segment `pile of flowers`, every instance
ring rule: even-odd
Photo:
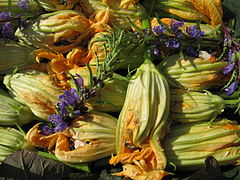
[[[74,169],[87,170],[83,168],[104,159],[109,162],[102,167],[106,169],[120,167],[116,173],[109,172],[109,176],[133,179],[161,179],[170,178],[193,172],[208,166],[210,158],[221,167],[239,168],[240,156],[239,144],[240,134],[239,118],[240,106],[239,92],[240,88],[240,43],[236,31],[238,18],[227,17],[225,10],[230,6],[227,1],[199,0],[108,0],[82,0],[62,1],[40,0],[0,0],[0,75],[1,79],[0,126],[0,145],[0,162],[4,163],[13,153],[22,149],[45,154],[48,158],[52,158]],[[101,179],[100,173],[92,171]]]

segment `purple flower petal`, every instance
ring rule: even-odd
[[[41,134],[48,136],[48,135],[52,134],[52,130],[48,125],[44,125],[46,126],[43,126],[41,130]]]
[[[58,105],[63,106],[73,105],[81,101],[80,100],[80,99],[78,94],[76,90],[74,89],[69,89],[71,90],[66,90],[63,95],[60,95],[59,97],[59,101]]]
[[[228,97],[229,96],[238,88],[238,83],[237,82],[233,82],[228,88],[225,88],[225,93]]]
[[[230,50],[229,48],[228,55],[227,62],[231,62],[233,53],[231,48]]]
[[[235,63],[232,63],[230,64],[223,69],[223,74],[227,74],[233,70],[235,66]]]
[[[14,32],[11,22],[5,22],[4,24],[3,22],[2,30],[2,34],[4,39],[8,39],[7,38],[14,40]]]
[[[165,27],[162,25],[157,25],[159,26],[155,26],[153,29],[153,30],[156,34],[160,34],[165,31]]]
[[[186,32],[193,38],[199,39],[204,36],[204,32],[199,30],[198,27],[199,26],[194,25],[192,26],[187,26],[186,28]]]
[[[82,78],[83,77],[78,74],[75,75],[79,78],[76,79],[77,84],[79,87],[83,87],[84,85],[84,79]]]
[[[65,130],[68,126],[69,125],[65,122],[62,122],[58,123],[56,127],[53,128],[53,129],[55,133],[57,132],[61,132]]]
[[[48,116],[48,120],[53,123],[57,124],[63,121],[60,115],[56,114],[52,115],[50,115]]]
[[[176,21],[172,19],[170,23],[170,27],[173,32],[175,32],[179,29],[178,28],[183,26],[184,25],[184,21]]]
[[[179,42],[175,39],[169,39],[166,44],[166,47],[173,48],[178,48],[179,46]]]
[[[11,20],[11,12],[3,11],[4,12],[0,12],[0,20],[8,21]]]
[[[24,9],[22,10],[27,10],[29,5],[29,0],[18,0],[18,4],[19,8]]]
[[[58,104],[58,109],[61,116],[64,117],[68,115],[68,112],[66,108],[64,107],[66,106],[62,106]]]

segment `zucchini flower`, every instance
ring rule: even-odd
[[[1,98],[0,105],[0,125],[15,125],[15,123],[21,126],[30,122],[33,120],[34,116],[29,107],[20,103],[8,95],[7,93],[0,89],[0,100]]]
[[[40,48],[55,51],[60,53],[64,53],[69,51],[75,47],[76,47],[83,41],[87,39],[91,36],[97,32],[104,31],[103,25],[104,23],[99,22],[95,23],[86,18],[84,14],[78,11],[70,10],[63,10],[55,12],[43,14],[33,21],[28,23],[26,27],[22,29],[18,28],[14,35],[25,45],[32,46],[36,48]]]
[[[169,114],[170,119],[181,122],[182,123],[187,123],[199,121],[213,121],[217,116],[223,112],[225,106],[224,101],[225,103],[224,99],[217,95],[214,95],[209,92],[197,92],[178,89],[171,89],[170,94],[170,101],[171,99],[170,108],[170,116]]]
[[[152,14],[157,13],[159,17],[160,16],[164,15],[164,17],[175,16],[175,17],[187,20],[202,21],[208,23],[210,23],[210,21],[207,17],[196,10],[188,0],[158,0],[154,2],[154,5],[153,5],[146,0],[142,2],[147,8],[149,11],[151,7],[152,8],[153,8]]]
[[[35,59],[35,57],[33,53],[33,49],[28,48],[26,47],[18,46],[15,44],[5,44],[0,38],[0,73],[7,73],[11,72],[16,68],[21,70],[29,66],[30,65],[36,64]]]
[[[63,0],[65,1],[59,0],[37,0],[40,6],[44,8],[47,11],[53,11],[66,10],[70,10],[75,9],[79,2],[79,0]]]
[[[177,53],[168,57],[161,62],[158,66],[159,70],[164,74],[167,79],[170,86],[176,88],[186,89],[193,90],[200,90],[211,89],[223,86],[228,82],[230,76],[224,75],[223,70],[229,63],[220,61],[219,62],[207,60],[202,58],[196,58],[192,57],[181,59]]]
[[[53,134],[47,136],[42,133],[43,129],[39,131],[39,127],[43,124],[37,124],[28,131],[26,138],[30,144],[34,146],[47,149],[53,152],[57,158],[61,161],[69,163],[77,163],[88,162],[103,158],[109,156],[113,153],[115,153],[115,135],[116,131],[117,119],[110,115],[104,113],[96,112],[89,112],[82,115],[73,120],[71,125],[64,131]]]
[[[104,86],[96,92],[96,96],[92,97],[86,102],[88,107],[97,111],[106,112],[118,112],[121,110],[124,103],[125,98],[128,84],[128,80],[122,76],[118,74],[114,73],[112,78],[109,78],[104,81]],[[80,68],[75,68],[70,70],[69,73],[73,75],[79,74],[83,79],[84,83],[85,86],[89,86],[90,76],[89,71],[87,67],[82,67]],[[96,67],[92,66],[91,65],[91,70],[94,76],[95,74],[96,76],[97,71]],[[73,85],[70,81],[71,86],[73,87]]]
[[[32,150],[35,148],[30,144],[29,144],[25,138],[25,135],[20,131],[10,127],[0,127],[0,137],[1,135],[0,142],[0,163],[2,163],[7,156],[21,149]]]
[[[117,27],[121,29],[130,29],[132,25],[129,21],[129,20],[134,23],[136,20],[140,19],[142,15],[145,10],[140,4],[128,3],[121,3],[121,1],[115,1],[95,0],[80,0],[80,5],[82,8],[83,13],[87,15],[89,17],[94,15],[99,16],[108,9],[109,9],[110,14],[109,21],[110,24]]]
[[[160,16],[168,17],[172,15],[173,15],[178,18],[193,21],[202,21],[213,26],[218,26],[216,25],[222,24],[222,16],[223,18],[222,6],[221,1],[203,0],[160,0],[154,1],[154,5],[153,5],[146,0],[142,2],[147,8],[149,11],[152,7],[153,9],[152,13],[156,13]],[[168,13],[167,15],[165,14]]]
[[[205,164],[205,160],[208,156],[212,156],[222,165],[239,164],[240,156],[239,144],[240,134],[240,127],[236,122],[228,120],[224,118],[214,122],[210,123],[206,122],[202,122],[180,125],[173,127],[170,134],[168,134],[164,140],[163,145],[166,156],[169,162],[173,163],[177,168],[177,170],[195,170],[201,167]]]
[[[161,179],[165,174],[163,169],[166,167],[166,159],[161,144],[161,140],[165,135],[169,110],[170,99],[168,85],[166,80],[156,68],[153,63],[146,59],[145,61],[138,69],[135,75],[131,79],[129,83],[125,100],[124,105],[119,116],[116,137],[116,149],[117,155],[110,159],[109,163],[114,165],[120,162],[123,164],[123,171],[114,175],[126,176],[134,179],[140,178],[144,178],[148,179],[148,175],[154,172],[155,175],[158,174],[156,179]]]
[[[46,120],[48,116],[55,113],[55,105],[57,104],[59,95],[62,94],[63,90],[57,87],[54,82],[50,75],[36,71],[32,70],[33,71],[27,71],[21,72],[11,75],[6,75],[4,78],[4,83],[11,93],[15,96],[14,98],[21,102],[29,107],[36,116]]]

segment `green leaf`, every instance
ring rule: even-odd
[[[200,169],[194,173],[190,176],[186,178],[182,179],[185,180],[218,180],[227,180],[227,178],[223,177],[222,174],[221,170],[217,161],[213,156],[209,156],[211,157],[207,157],[205,161],[205,165]]]
[[[0,166],[0,180],[7,179],[29,180],[41,180],[39,179],[48,180],[60,180],[64,178],[67,178],[70,173],[73,173],[73,170],[68,166],[61,162],[46,158],[39,155],[38,153],[29,151],[22,150],[17,152],[16,152],[7,157]]]
[[[240,166],[238,166],[230,170],[223,173],[224,177],[226,177],[232,180],[239,180],[240,178]]]

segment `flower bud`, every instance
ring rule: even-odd
[[[20,70],[28,67],[29,65],[36,64],[35,59],[35,57],[33,53],[33,49],[28,48],[26,47],[18,46],[15,44],[5,44],[0,38],[0,73],[9,73],[11,72],[16,68]]]
[[[32,46],[36,48],[41,48],[50,50],[62,53],[70,51],[72,48],[76,47],[85,39],[89,38],[92,32],[90,28],[91,24],[89,20],[85,16],[84,14],[78,11],[70,10],[63,10],[55,12],[43,14],[33,21],[28,23],[25,29],[18,29],[14,35],[20,40],[20,42],[26,45]]]
[[[39,124],[36,125],[29,130],[26,136],[27,141],[34,146],[42,148],[48,148],[49,150],[53,150],[53,152],[57,158],[61,161],[69,163],[75,163],[88,162],[103,158],[109,156],[113,153],[115,153],[115,138],[117,119],[110,115],[104,113],[94,112],[90,112],[80,116],[73,120],[71,124],[65,131],[53,134],[47,136],[43,135],[39,129]]]
[[[123,172],[115,174],[118,175],[123,175],[129,177],[137,177],[142,178],[147,174],[155,170],[161,174],[166,165],[166,159],[161,144],[161,140],[165,135],[166,131],[170,100],[168,85],[166,80],[156,68],[154,64],[148,60],[146,60],[138,69],[135,75],[131,79],[129,83],[125,100],[124,105],[119,116],[117,128],[116,141],[116,147],[117,155],[110,159],[110,164],[116,164],[120,161],[123,165]],[[156,178],[160,180],[160,177]]]
[[[8,95],[7,93],[0,89],[0,100],[1,98],[0,105],[0,125],[15,125],[15,123],[21,126],[30,122],[33,120],[34,116],[29,107],[17,101]]]
[[[0,163],[3,162],[6,157],[14,152],[15,152],[21,149],[32,150],[35,148],[27,142],[23,133],[18,130],[15,129],[10,127],[6,128],[4,127],[0,127],[0,137],[1,135],[0,142]]]
[[[223,72],[224,68],[228,65],[228,63],[219,61],[219,62],[207,60],[202,58],[196,58],[192,57],[181,59],[177,53],[168,57],[161,62],[158,66],[159,70],[164,74],[168,82],[171,87],[184,89],[195,90],[200,90],[211,89],[220,87],[224,85],[228,82],[230,76],[224,75]]]
[[[225,105],[223,98],[217,95],[214,95],[209,92],[198,92],[190,91],[179,89],[171,89],[170,92],[170,101],[171,99],[170,108],[170,113],[169,115],[170,119],[183,123],[187,123],[199,121],[210,121],[215,120],[217,116],[223,112]]]
[[[45,120],[47,120],[48,116],[55,113],[55,107],[58,101],[58,96],[62,94],[63,90],[56,86],[50,75],[36,71],[31,70],[33,71],[27,71],[21,72],[11,75],[6,75],[4,78],[4,83],[9,90],[15,97],[18,101],[28,106],[35,115]]]
[[[202,122],[179,125],[176,126],[171,129],[171,133],[166,136],[163,143],[164,151],[169,162],[173,163],[177,168],[177,170],[195,170],[201,167],[205,164],[205,160],[208,156],[212,156],[218,161],[220,165],[226,165],[235,164],[239,163],[240,153],[239,146],[240,128],[236,122],[228,120],[224,118],[220,120],[212,123]]]

